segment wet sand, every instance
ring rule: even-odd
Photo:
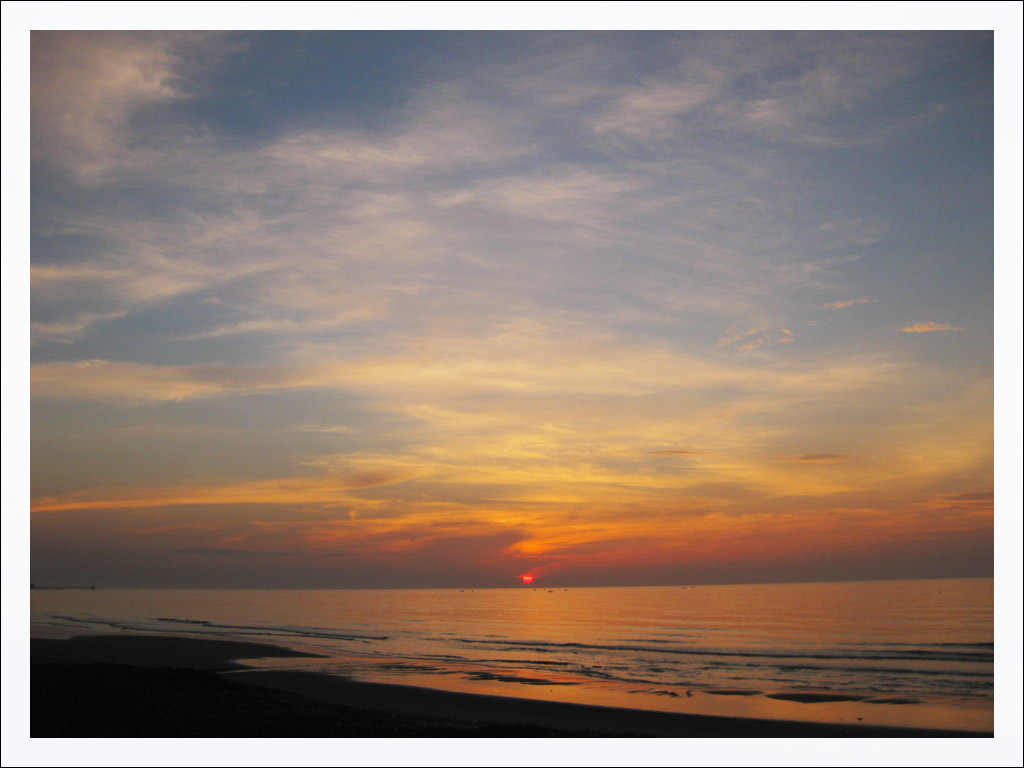
[[[91,636],[60,640],[33,639],[31,649],[31,737],[665,737],[985,737],[990,733],[783,721],[645,711],[452,692],[408,686],[356,682],[312,672],[250,670],[239,659],[306,655],[271,645],[173,637],[120,635]]]

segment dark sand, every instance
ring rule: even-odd
[[[990,735],[971,732],[778,721],[631,710],[458,693],[407,686],[362,683],[310,672],[248,670],[235,659],[304,655],[270,645],[184,638],[119,635],[78,637],[70,640],[31,640],[31,737],[42,737],[690,737],[974,737]]]

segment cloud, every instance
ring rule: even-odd
[[[489,167],[499,166],[519,156],[529,148],[515,131],[500,118],[506,107],[472,95],[470,83],[455,78],[434,83],[412,92],[396,118],[392,130],[373,133],[353,130],[321,130],[304,133],[289,133],[260,152],[287,167],[302,168],[304,173],[327,174],[342,171],[349,180],[351,172],[372,181],[393,177],[395,172],[450,171],[470,166]]]
[[[290,557],[304,558],[311,557],[331,557],[344,556],[348,553],[314,553],[306,550],[289,552],[267,550],[265,549],[252,550],[225,548],[201,547],[176,549],[172,553],[178,555],[207,556],[220,557],[224,556],[231,557]]]
[[[752,327],[746,330],[737,330],[733,324],[719,340],[718,346],[732,346],[739,351],[748,352],[763,346],[767,343],[784,344],[793,342],[796,338],[793,332],[786,328],[781,328],[776,331],[762,331]]]
[[[215,50],[211,46],[218,35],[180,32],[34,31],[32,35],[31,73],[32,123],[32,150],[34,158],[66,167],[83,176],[92,176],[119,162],[119,156],[132,139],[130,119],[143,106],[179,100],[187,96],[179,73],[189,55],[200,55],[208,60]]]
[[[78,340],[110,313],[131,319],[194,295],[217,300],[222,311],[214,320],[175,334],[179,341],[212,341],[234,337],[320,338],[380,320],[393,332],[437,322],[439,306],[467,318],[504,313],[507,318],[556,305],[603,323],[644,315],[659,322],[727,309],[756,311],[796,287],[828,288],[851,255],[821,257],[821,251],[877,239],[876,221],[839,222],[812,207],[798,186],[781,183],[777,160],[741,147],[713,155],[688,144],[674,146],[668,162],[656,162],[637,146],[615,152],[615,162],[582,162],[577,149],[596,150],[607,136],[638,136],[645,125],[658,132],[735,94],[736,80],[771,52],[759,36],[734,70],[685,53],[668,63],[670,73],[604,88],[596,72],[611,77],[614,62],[631,59],[610,39],[556,35],[541,46],[546,54],[524,64],[490,65],[471,77],[461,72],[414,89],[379,131],[339,126],[337,122],[284,124],[274,137],[242,144],[207,129],[184,131],[172,121],[160,135],[126,134],[133,113],[146,104],[179,104],[188,94],[189,46],[227,46],[224,36],[131,36],[81,35],[71,38],[88,64],[73,76],[39,68],[56,94],[69,90],[108,95],[88,109],[103,115],[102,103],[116,104],[94,149],[78,148],[82,157],[105,155],[129,176],[104,178],[113,192],[128,178],[150,178],[190,192],[159,216],[125,216],[117,206],[40,217],[38,229],[56,239],[83,234],[104,244],[92,253],[59,262],[44,243],[33,267],[37,342]],[[109,49],[131,62],[121,95],[101,56]],[[777,331],[736,345],[748,352],[791,337]],[[47,38],[39,55],[74,69]],[[578,131],[596,122],[602,129],[593,141]],[[562,144],[566,136],[578,136],[569,152]],[[304,269],[292,268],[299,253]]]
[[[412,479],[414,475],[390,469],[347,473],[336,472],[318,477],[292,477],[255,480],[232,484],[130,488],[109,487],[93,488],[59,496],[35,498],[32,503],[32,512],[50,512],[73,509],[137,509],[157,507],[216,505],[301,504],[335,506],[361,505],[360,499],[351,492],[402,483]]]
[[[588,349],[578,337],[560,338],[529,323],[478,339],[418,341],[416,354],[381,355],[278,366],[151,366],[110,361],[36,364],[32,389],[37,405],[56,398],[65,408],[74,399],[101,401],[115,407],[200,402],[246,394],[263,394],[263,402],[246,404],[244,411],[288,418],[273,394],[316,389],[357,406],[358,428],[335,429],[336,421],[327,421],[319,439],[303,442],[299,451],[291,438],[274,440],[279,463],[303,467],[313,478],[195,487],[113,494],[101,489],[88,497],[64,499],[61,505],[128,508],[141,505],[255,502],[342,503],[364,510],[346,491],[357,489],[410,511],[436,504],[485,510],[559,508],[598,511],[609,505],[671,499],[717,477],[730,498],[743,486],[762,492],[815,494],[865,478],[830,477],[811,483],[764,464],[776,442],[807,431],[805,420],[791,417],[808,399],[837,398],[857,406],[885,390],[896,403],[900,368],[878,361],[854,360],[828,366],[716,364],[654,348],[638,349],[621,340],[593,338]],[[105,457],[106,482],[117,482],[119,466],[136,464],[122,456],[128,434],[92,434],[90,453]],[[129,419],[143,422],[153,414],[208,414],[215,405],[197,410],[146,408]],[[164,442],[161,465],[190,442]],[[316,425],[302,420],[293,429],[307,433],[317,431]],[[687,462],[664,462],[667,456],[686,456]],[[241,429],[252,429],[243,416]]]
[[[824,307],[839,310],[862,304],[872,303],[876,299],[866,298],[832,302],[824,305]]]
[[[113,400],[130,406],[147,402],[176,401],[213,397],[234,393],[253,392],[291,386],[302,386],[308,373],[283,367],[214,365],[208,366],[161,366],[121,361],[86,360],[82,361],[41,363],[32,366],[32,397],[43,399]]]
[[[951,500],[959,502],[968,502],[987,503],[991,504],[994,500],[994,493],[990,492],[971,492],[951,495],[947,497]]]
[[[732,345],[749,338],[759,332],[757,328],[751,327],[744,330],[739,330],[733,325],[728,328],[723,336],[719,340],[719,345]]]
[[[732,126],[781,141],[820,146],[851,147],[888,141],[892,136],[912,131],[935,119],[936,112],[928,107],[919,111],[879,110],[875,105],[894,81],[913,76],[934,63],[934,50],[928,55],[929,36],[912,33],[768,33],[747,38],[752,42],[740,59],[743,73],[756,84],[745,92],[735,89],[720,107],[721,118]],[[786,72],[770,79],[752,72],[764,69],[764,57],[771,55],[772,65]]]
[[[481,182],[472,187],[458,189],[439,202],[442,207],[473,205],[496,211],[503,215],[512,215],[529,219],[550,220],[576,220],[583,224],[590,224],[600,216],[612,214],[611,206],[621,204],[625,196],[636,190],[636,179],[574,168],[530,176],[502,176]]]
[[[926,333],[942,331],[957,331],[964,330],[964,328],[930,321],[917,323],[913,325],[899,329],[900,332],[911,333]]]
[[[33,343],[40,341],[51,341],[65,344],[69,344],[96,325],[124,317],[128,311],[123,310],[107,313],[87,313],[76,317],[65,322],[33,322],[30,327]]]
[[[392,351],[364,351],[354,347],[351,356],[342,358],[330,345],[296,346],[287,358],[260,364],[162,365],[101,359],[37,363],[31,367],[33,398],[41,399],[113,400],[128,405],[150,402],[195,400],[236,394],[317,388],[358,392],[402,408],[428,406],[417,414],[445,413],[462,399],[480,396],[501,397],[617,396],[634,398],[673,392],[697,392],[716,387],[732,387],[734,392],[776,393],[787,397],[811,387],[816,394],[852,392],[898,377],[903,366],[896,361],[856,358],[822,363],[764,366],[754,371],[741,362],[720,362],[651,342],[641,346],[630,336],[569,324],[546,323],[537,319],[508,322],[482,332],[453,334],[446,328],[410,337]]]
[[[937,116],[934,103],[915,110],[878,109],[876,104],[893,82],[912,76],[935,63],[928,36],[910,33],[831,33],[767,32],[741,34],[682,34],[677,37],[667,75],[641,77],[637,81],[612,90],[591,124],[599,138],[641,141],[661,154],[674,143],[712,129],[723,135],[752,135],[778,141],[827,147],[850,147],[885,142],[895,135],[919,129]]]
[[[672,135],[677,130],[676,121],[696,109],[709,103],[723,91],[723,84],[712,78],[699,77],[693,78],[649,83],[627,90],[613,101],[593,123],[593,130],[599,134],[620,134],[638,141],[647,141]]]
[[[850,457],[843,454],[806,454],[792,457],[792,461],[804,463],[836,463],[849,461]]]

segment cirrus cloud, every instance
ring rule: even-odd
[[[965,329],[963,327],[950,325],[931,321],[926,322],[921,322],[899,329],[900,332],[911,333],[927,333],[943,331],[960,331]]]

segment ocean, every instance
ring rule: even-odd
[[[990,578],[858,582],[663,587],[466,589],[426,590],[32,590],[32,620],[35,632],[63,634],[130,632],[264,641],[318,654],[321,658],[277,659],[246,662],[259,667],[313,670],[365,681],[414,685],[470,692],[668,711],[801,720],[991,730],[993,721],[993,582]]]

